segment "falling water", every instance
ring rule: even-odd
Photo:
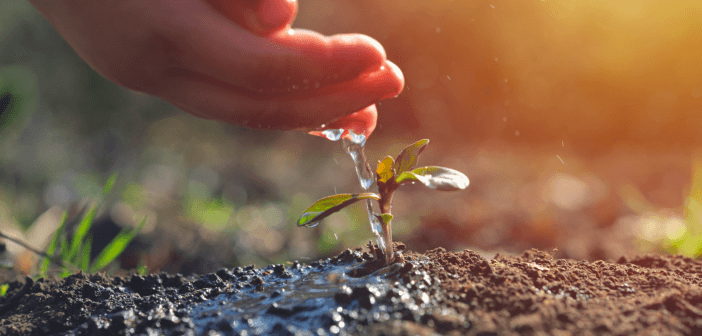
[[[364,190],[368,190],[373,183],[374,179],[374,175],[367,161],[364,151],[364,146],[367,139],[365,135],[361,134],[356,134],[351,130],[349,130],[349,136],[342,139],[345,151],[349,154],[354,162],[355,169],[361,186]],[[384,253],[385,251],[385,244],[382,233],[383,229],[381,224],[373,210],[371,199],[366,200],[368,218],[373,232],[376,236],[378,245]],[[325,137],[331,141],[335,141],[339,140],[345,129],[329,129],[322,132]]]

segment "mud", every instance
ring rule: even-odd
[[[650,255],[622,258],[615,262],[593,262],[559,259],[535,249],[516,256],[496,255],[488,260],[474,251],[449,252],[439,248],[423,254],[405,251],[399,263],[380,269],[369,251],[348,250],[335,257],[307,264],[295,262],[284,265],[227,269],[199,276],[156,274],[146,276],[112,277],[79,273],[61,280],[27,279],[12,282],[7,293],[0,301],[0,335],[342,335],[346,334],[395,335],[531,335],[618,335],[627,334],[702,335],[702,291],[700,287],[702,262],[678,256]],[[396,243],[401,252],[405,246]]]

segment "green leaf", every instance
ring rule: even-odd
[[[394,161],[391,156],[388,156],[379,162],[377,168],[378,182],[385,183],[393,177],[393,169]]]
[[[62,232],[65,224],[67,220],[68,212],[65,210],[60,220],[59,225],[45,253],[48,256],[53,257],[55,253],[57,247],[59,243],[59,239]],[[40,276],[46,278],[48,274],[48,270],[50,259],[45,256],[42,261],[39,271]]]
[[[93,263],[90,268],[90,274],[99,271],[116,259],[124,250],[135,237],[138,232],[142,229],[146,221],[146,216],[134,230],[123,230],[102,250]]]
[[[430,167],[423,167],[412,170],[408,175],[401,176],[402,181],[413,179],[422,183],[430,188],[442,191],[463,190],[469,185],[469,180],[467,176],[456,170],[448,168],[432,166]]]
[[[347,206],[364,199],[373,199],[378,200],[379,196],[373,193],[365,193],[361,194],[339,194],[326,197],[316,201],[313,205],[306,209],[298,220],[297,225],[302,226],[313,227],[317,225],[320,221],[333,213],[337,212]]]
[[[416,175],[410,171],[411,172],[404,172],[396,176],[396,181],[398,184],[402,184],[412,182],[419,181],[419,180]]]
[[[427,145],[429,141],[428,139],[423,139],[412,144],[406,147],[397,157],[395,164],[395,170],[396,174],[400,174],[404,172],[409,171],[415,168],[417,161],[418,157]]]
[[[68,262],[74,263],[81,246],[82,246],[84,240],[93,223],[93,221],[97,213],[98,208],[98,204],[94,203],[90,208],[81,221],[78,226],[75,233],[72,238],[70,251],[68,255]]]
[[[89,234],[86,239],[85,244],[83,244],[79,260],[76,264],[78,265],[80,269],[87,272],[89,268],[91,250],[92,248],[92,235]]]
[[[381,214],[380,216],[383,224],[387,224],[393,219],[393,215],[389,214]]]
[[[66,235],[61,233],[59,246],[60,248],[60,256],[61,260],[67,263],[69,262],[68,256],[70,251],[70,247],[68,243],[68,239]]]
[[[103,188],[103,196],[107,196],[113,187],[115,183],[117,177],[117,173],[113,173],[108,179],[104,187]]]

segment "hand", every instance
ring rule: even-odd
[[[121,0],[30,0],[47,18],[84,60],[105,77],[125,87],[157,96],[194,115],[259,129],[314,129],[356,111],[372,122],[371,132],[375,125],[375,101],[398,95],[404,84],[402,73],[396,66],[388,61],[381,45],[367,36],[354,34],[326,37],[312,31],[288,29],[298,9],[295,0],[148,0],[133,1]]]

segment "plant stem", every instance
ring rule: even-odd
[[[391,222],[386,223],[388,224],[383,223],[382,225],[384,237],[384,239],[386,242],[385,261],[386,265],[389,265],[392,260],[394,252],[393,253],[392,234]]]
[[[379,188],[380,197],[379,202],[379,206],[382,214],[391,214],[391,208],[392,198],[395,189],[392,184],[384,184],[383,187]],[[383,238],[385,241],[386,248],[385,249],[385,264],[389,265],[393,258],[394,252],[393,253],[392,235],[391,220],[386,223],[381,221],[381,226],[383,230]]]

